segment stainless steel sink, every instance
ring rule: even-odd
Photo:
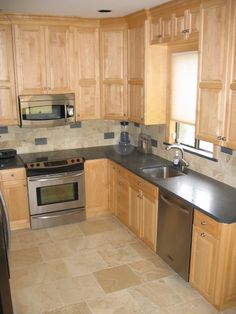
[[[177,170],[170,166],[168,166],[164,165],[166,166],[144,167],[140,169],[143,173],[152,177],[153,178],[164,178],[164,179],[178,176],[185,175],[182,172]]]

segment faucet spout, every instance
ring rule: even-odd
[[[174,144],[172,145],[167,146],[164,148],[168,151],[171,151],[169,150],[174,149],[180,151],[181,155],[181,157],[180,161],[181,165],[185,168],[185,167],[189,167],[189,163],[184,159],[184,152],[183,148],[179,145],[178,144]]]

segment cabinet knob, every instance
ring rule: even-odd
[[[222,136],[217,136],[217,140],[222,140]]]
[[[207,224],[206,221],[201,221],[201,225],[206,225]]]
[[[11,174],[11,177],[14,177],[14,174]]]
[[[206,234],[203,232],[199,235],[204,238],[206,237]]]
[[[226,137],[222,137],[222,141],[226,141]]]
[[[186,29],[182,31],[183,34],[188,33],[189,33],[189,29]]]
[[[155,37],[159,38],[162,38],[162,35],[160,34]]]

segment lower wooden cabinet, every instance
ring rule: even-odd
[[[1,190],[3,194],[6,204],[9,216],[10,221],[11,229],[17,229],[29,227],[29,214],[28,193],[26,179],[25,171],[24,167],[19,169],[3,170],[0,172],[1,184]]]
[[[131,184],[129,188],[129,228],[138,236],[140,236],[141,216],[142,205],[142,201],[141,197],[142,197],[141,191]]]
[[[192,248],[190,274],[190,283],[195,288],[212,304],[219,310],[234,306],[236,305],[236,247],[235,243],[236,235],[236,224],[226,224],[220,223],[203,214],[196,210],[195,209],[192,243]]]
[[[116,190],[117,196],[117,216],[121,221],[123,223],[126,225],[130,224],[129,223],[129,183],[126,176],[122,171],[122,173],[118,172],[121,170],[118,170],[117,177],[117,192]]]
[[[108,204],[108,159],[98,159],[96,160],[87,160],[85,163],[85,180],[86,202],[86,213],[87,217],[102,215],[109,213]]]

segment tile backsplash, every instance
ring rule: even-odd
[[[85,121],[75,124],[75,126],[71,125],[47,128],[22,128],[15,126],[9,126],[7,134],[1,134],[0,141],[0,149],[9,148],[15,148],[19,154],[23,153],[45,151],[52,151],[56,150],[87,147],[116,144],[119,142],[120,126],[119,121],[106,121],[94,120],[92,121]]]
[[[198,172],[213,178],[224,183],[232,186],[236,188],[236,151],[232,151],[232,156],[227,150],[227,154],[224,149],[218,148],[218,163],[192,154],[185,152],[185,159],[190,163],[190,169]],[[129,126],[129,131],[132,142],[137,147],[138,140],[138,136],[140,132],[150,135],[152,139],[157,141],[158,143],[157,147],[152,146],[152,151],[153,153],[169,160],[172,160],[174,155],[174,151],[166,151],[163,143],[165,140],[166,129],[165,125],[143,126],[136,127],[132,122]]]

